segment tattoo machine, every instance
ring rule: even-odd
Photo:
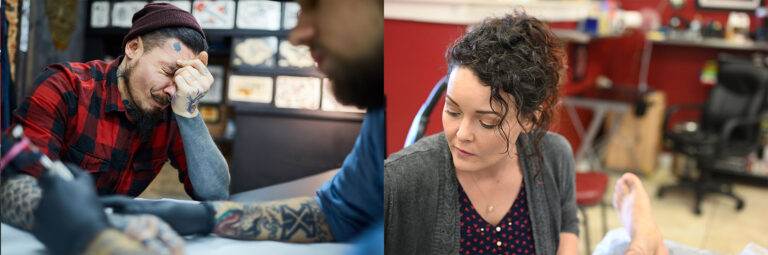
[[[73,180],[74,177],[67,167],[59,160],[54,161],[39,151],[39,149],[30,142],[28,138],[23,135],[23,128],[19,125],[15,125],[9,134],[3,135],[2,144],[0,148],[3,156],[0,159],[0,173],[7,168],[13,169],[13,167],[8,167],[15,164],[15,167],[26,166],[34,163],[38,163],[45,168],[48,172],[65,180]]]

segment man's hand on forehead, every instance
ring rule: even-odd
[[[181,59],[177,60],[177,65],[178,69],[175,71],[177,76],[181,70],[185,68],[189,68],[193,69],[197,71],[204,76],[211,75],[207,68],[208,56],[207,52],[203,51],[194,59],[189,59],[185,60]]]
[[[207,52],[203,51],[195,59],[181,60],[177,60],[177,65],[179,68],[175,71],[174,78],[176,86],[176,94],[173,98],[172,107],[174,112],[178,115],[189,118],[195,117],[198,113],[197,106],[204,95],[210,88],[213,82],[213,78],[206,66],[208,60],[208,56]]]

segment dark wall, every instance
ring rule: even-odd
[[[235,122],[237,129],[233,144],[232,164],[229,169],[232,177],[231,192],[236,193],[284,182],[338,168],[352,148],[361,125],[362,114],[352,117],[347,113],[318,113],[314,111],[308,111],[285,109],[262,109],[248,105],[235,105],[235,111],[237,116]]]

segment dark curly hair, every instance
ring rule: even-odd
[[[545,23],[520,11],[503,17],[487,19],[460,38],[447,50],[446,56],[450,71],[457,67],[467,68],[475,74],[484,86],[489,86],[491,91],[489,101],[493,107],[493,102],[497,103],[502,109],[491,109],[500,114],[501,119],[505,119],[512,108],[518,122],[531,125],[527,128],[523,125],[523,131],[533,135],[534,155],[541,163],[543,159],[539,146],[542,139],[553,121],[559,96],[559,85],[565,66],[563,44]],[[498,130],[507,143],[506,153],[509,151],[509,138],[502,125],[498,125]],[[512,98],[511,102],[506,101],[502,93],[508,93]]]

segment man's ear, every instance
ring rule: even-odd
[[[203,51],[198,54],[198,58],[203,64],[207,66],[208,64],[208,53],[205,51]]]
[[[125,47],[124,52],[126,57],[133,59],[140,57],[143,53],[144,48],[143,47],[143,42],[140,36],[135,38],[128,41]]]

